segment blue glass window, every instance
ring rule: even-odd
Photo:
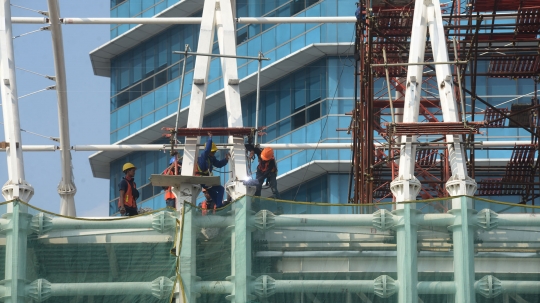
[[[121,18],[128,17],[129,17],[129,2],[125,2],[117,8],[117,13],[118,17],[123,17]]]
[[[143,72],[142,57],[142,53],[140,52],[134,52],[133,55],[133,82],[137,82],[141,80],[142,78]]]
[[[146,44],[145,57],[145,72],[146,76],[153,74],[155,66],[154,51],[154,44],[152,43],[148,43]]]
[[[129,10],[130,17],[131,17],[138,15],[141,11],[142,0],[131,0],[129,1],[130,5],[130,12]]]
[[[276,47],[276,42],[275,40],[276,36],[276,32],[275,28],[272,28],[265,33],[264,38],[263,40],[262,38],[262,52],[265,53],[272,49]]]
[[[291,36],[291,24],[281,24],[277,26],[277,33],[280,33],[276,35],[276,44],[279,45],[280,45],[290,40]]]
[[[167,47],[167,36],[161,36],[160,38],[159,36],[158,53],[158,69],[160,69],[160,70],[166,66],[168,61],[167,58],[168,52],[169,54]]]
[[[134,120],[140,118],[141,116],[141,99],[137,99],[136,101],[130,103],[129,107],[130,109],[130,120]]]
[[[303,73],[298,73],[295,75],[294,88],[294,110],[295,112],[304,108],[306,104],[306,97],[305,74]]]
[[[121,89],[123,89],[127,87],[130,83],[130,66],[129,62],[126,57],[125,59],[121,60],[120,63],[120,85]]]

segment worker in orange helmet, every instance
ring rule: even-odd
[[[277,165],[275,159],[274,153],[272,148],[267,147],[261,150],[259,146],[255,146],[251,144],[246,144],[245,146],[247,151],[249,151],[249,157],[253,159],[255,154],[257,155],[259,162],[256,173],[256,178],[258,182],[256,189],[255,196],[260,196],[261,194],[262,186],[266,180],[269,185],[273,194],[273,198],[278,199],[280,198],[279,192],[277,188]]]
[[[214,214],[217,207],[216,208],[216,204],[210,194],[207,189],[203,188],[202,191],[205,197],[205,200],[201,203],[202,213],[203,216],[207,215],[208,209],[212,209]]]

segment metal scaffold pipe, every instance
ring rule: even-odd
[[[447,227],[453,224],[455,217],[454,215],[450,214],[445,214],[441,213],[439,214],[420,214],[416,215],[416,221],[419,225],[424,226],[442,226]]]
[[[165,144],[119,144],[117,145],[75,145],[70,147],[71,150],[83,152],[84,151],[104,151],[156,151],[169,150],[171,145]],[[352,149],[352,143],[278,143],[270,144],[260,144],[261,148],[270,147],[276,150],[315,149]],[[530,141],[482,141],[474,143],[479,148],[508,148],[521,145],[530,145]],[[23,145],[22,150],[26,152],[35,152],[58,151],[62,149],[59,146],[53,145]],[[223,144],[215,144],[220,148],[224,148],[232,146],[232,144],[225,143]],[[180,149],[184,148],[184,144],[175,145],[175,148]],[[384,145],[379,143],[374,145],[377,147],[383,147]],[[0,148],[0,152],[7,150]],[[197,145],[200,147],[205,146],[202,144]],[[443,144],[441,148],[446,148]],[[429,148],[435,148],[437,147],[431,146]]]
[[[311,226],[373,226],[373,214],[337,214],[335,215],[280,215],[275,217],[275,227],[288,227]]]
[[[507,293],[528,294],[540,294],[540,281],[516,281],[502,280],[501,283],[503,293]]]
[[[232,282],[228,281],[200,281],[195,284],[195,292],[197,293],[214,294],[230,294],[232,291],[234,285]]]
[[[61,22],[65,24],[200,24],[202,19],[201,17],[171,17],[149,18],[74,18],[70,17],[60,19]],[[239,17],[234,21],[241,24],[261,24],[306,23],[356,23],[356,17]]]
[[[67,82],[64,57],[64,50],[62,30],[59,20],[60,14],[58,0],[48,0],[50,23],[54,60],[56,88],[58,103],[58,121],[59,125],[61,165],[62,178],[58,186],[58,192],[61,198],[60,207],[60,214],[73,217],[76,216],[76,211],[74,197],[77,190],[75,184],[74,185],[70,147],[69,122],[67,92]]]
[[[17,24],[44,24],[48,23],[48,18],[42,17],[12,17],[12,23]]]
[[[519,226],[524,227],[531,226],[540,227],[540,217],[535,215],[534,212],[530,214],[497,214],[496,220],[499,226]]]
[[[346,290],[355,293],[359,292],[366,293],[374,293],[374,280],[296,280],[275,280],[275,291],[278,293],[286,293],[304,291],[302,292],[327,293],[340,293]]]
[[[55,283],[51,284],[51,296],[59,296],[98,295],[122,295],[126,293],[133,295],[137,295],[152,294],[152,287],[151,283],[145,282],[124,282],[120,283]]]
[[[74,296],[93,296],[132,295],[151,295],[161,300],[169,298],[173,288],[174,282],[166,277],[160,277],[150,282],[116,282],[94,283],[51,283],[44,279],[38,279],[26,286],[26,291],[31,298],[38,302],[44,301],[51,297]]]
[[[32,230],[38,234],[43,234],[53,230],[69,230],[92,229],[107,229],[111,230],[116,229],[150,229],[150,228],[162,233],[174,229],[175,225],[175,217],[170,211],[161,211],[151,215],[136,217],[125,219],[88,220],[82,220],[60,217],[55,217],[42,213],[37,214],[32,218],[31,225]]]
[[[455,283],[456,282],[450,281],[431,281],[427,282],[418,282],[417,287],[419,295],[420,294],[454,294],[456,290]]]

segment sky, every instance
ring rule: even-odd
[[[71,145],[94,144],[109,144],[110,83],[109,78],[94,76],[88,53],[109,41],[109,25],[62,25],[66,66],[70,135]],[[24,152],[25,180],[34,187],[35,193],[29,204],[58,214],[60,207],[60,198],[57,192],[57,186],[61,179],[60,164],[60,152]],[[93,152],[72,152],[75,181],[77,189],[75,200],[77,215],[87,217],[108,216],[109,180],[93,178],[88,158]],[[22,129],[49,137],[59,137],[59,130],[56,91],[50,90],[19,99],[20,122]],[[52,50],[51,36],[49,31],[41,31],[14,39],[15,66],[41,74],[55,76]],[[61,17],[109,17],[110,0],[59,0]],[[45,78],[25,71],[17,70],[16,79],[19,97],[52,86],[54,82]],[[23,145],[57,145],[58,142],[22,131]],[[34,10],[48,11],[46,0],[11,0],[12,5],[22,6]],[[32,25],[13,25],[14,36],[37,30],[46,25],[41,23]],[[0,186],[8,180],[7,164],[4,152],[0,152]],[[12,17],[44,17],[38,13],[12,6]],[[0,141],[5,141],[4,127],[0,124]]]

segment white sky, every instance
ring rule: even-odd
[[[109,25],[63,25],[64,44],[67,78],[70,133],[71,145],[92,144],[109,144],[109,120],[110,102],[109,78],[94,76],[88,53],[109,40]],[[35,188],[35,194],[30,203],[40,208],[57,213],[60,206],[60,199],[56,189],[61,178],[59,152],[25,152],[24,157],[26,180]],[[75,201],[78,216],[108,216],[109,181],[104,179],[96,179],[92,175],[88,159],[92,152],[72,152],[76,190]],[[59,137],[58,124],[56,91],[46,91],[21,99],[19,105],[21,124],[22,129],[53,137]],[[41,31],[14,40],[16,66],[42,74],[55,76],[50,31]],[[61,17],[109,17],[110,0],[59,0]],[[52,81],[17,69],[17,87],[19,97],[55,84]],[[11,0],[12,4],[36,10],[47,11],[47,0]],[[57,144],[50,140],[23,132],[22,136],[23,144]],[[4,184],[8,177],[5,153],[0,152],[0,185]],[[46,25],[14,25],[13,34],[18,35],[38,29]],[[12,6],[12,16],[38,17],[43,16],[37,13]],[[5,141],[4,128],[0,124],[0,141]],[[4,120],[0,114],[0,121]]]

